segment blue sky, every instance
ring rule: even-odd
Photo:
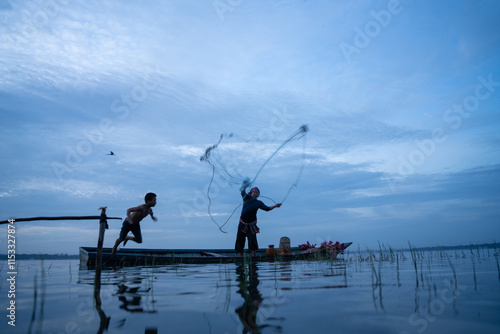
[[[355,242],[354,248],[378,247],[378,242],[394,247],[448,245],[500,241],[500,137],[499,133],[500,82],[500,3],[493,1],[228,1],[105,1],[4,1],[0,1],[0,142],[1,152],[0,211],[3,218],[99,214],[98,207],[108,206],[108,215],[125,218],[126,209],[142,203],[146,192],[157,192],[156,223],[147,218],[142,222],[144,244],[126,247],[161,248],[233,248],[239,210],[220,232],[207,213],[211,168],[199,159],[207,147],[216,143],[221,134],[234,133],[227,164],[237,164],[242,175],[251,176],[264,159],[303,123],[309,125],[304,151],[301,141],[288,146],[265,168],[256,183],[262,194],[280,202],[303,167],[302,177],[281,208],[258,214],[261,232],[258,236],[261,247],[279,243],[280,236],[289,236],[293,245],[327,240]],[[96,246],[99,225],[94,221],[18,222],[16,250],[20,253],[77,253],[79,246]],[[241,201],[237,185],[230,185],[219,180],[215,183],[212,212],[221,225]],[[111,219],[104,245],[111,248],[122,224]],[[0,253],[7,253],[7,226],[1,226]]]

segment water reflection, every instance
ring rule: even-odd
[[[55,261],[51,263],[36,261],[22,262],[18,269],[20,280],[16,292],[19,320],[13,333],[146,333],[154,333],[156,326],[158,332],[193,333],[252,333],[331,332],[332,327],[338,332],[415,333],[468,332],[497,333],[500,327],[499,276],[496,259],[492,256],[476,263],[475,274],[470,258],[455,257],[448,259],[445,253],[444,257],[433,257],[426,268],[425,256],[418,272],[419,284],[416,288],[414,264],[409,260],[392,263],[388,261],[338,261],[333,263],[317,261],[298,261],[290,263],[256,263],[213,265],[185,265],[125,268],[117,270],[103,270],[99,281],[94,270],[74,270],[76,261]],[[1,295],[7,296],[6,284],[0,286]],[[5,269],[0,275],[2,282],[8,280]],[[476,274],[477,287],[474,280]]]
[[[290,282],[292,281],[292,269],[291,262],[287,262],[283,261],[285,262],[280,262],[277,267],[277,270],[280,274],[280,279],[281,281]]]
[[[28,330],[28,333],[31,333],[35,325],[36,327],[36,332],[41,334],[44,320],[44,307],[46,299],[46,285],[47,285],[44,267],[44,261],[42,256],[40,263],[41,263],[41,273],[40,296],[40,303],[37,302],[38,296],[38,285],[37,274],[35,274],[34,279],[33,307],[31,318]],[[39,309],[37,312],[37,305],[39,305]]]
[[[158,313],[154,306],[154,301],[152,295],[152,284],[150,278],[142,272],[141,267],[136,270],[127,270],[125,276],[122,271],[112,272],[106,271],[102,274],[101,270],[96,270],[94,277],[83,275],[85,271],[81,272],[80,279],[78,283],[83,284],[93,285],[94,306],[99,318],[99,327],[96,333],[101,333],[106,332],[109,328],[111,317],[107,316],[102,302],[101,289],[101,285],[112,285],[116,286],[116,293],[103,292],[106,300],[117,297],[120,302],[120,309],[133,313]],[[119,320],[115,320],[116,327],[126,327],[126,318]],[[156,333],[158,328],[146,327],[144,333]],[[146,306],[149,297],[154,308]],[[145,283],[146,288],[142,287]]]
[[[134,313],[136,312],[147,313],[157,313],[157,310],[153,309],[145,309],[142,305],[142,296],[150,291],[152,287],[142,290],[137,286],[129,286],[123,282],[118,285],[118,289],[116,294],[118,298],[121,303],[120,308],[126,311]]]
[[[234,310],[238,315],[243,327],[242,333],[260,333],[265,326],[261,326],[257,324],[257,314],[259,307],[263,300],[263,299],[258,289],[259,281],[257,271],[258,268],[256,263],[252,261],[246,266],[245,264],[241,264],[236,267],[237,280],[239,289],[237,292],[241,295],[244,300],[244,304]]]
[[[382,262],[379,262],[378,271],[378,273],[373,263],[371,264],[372,268],[372,297],[374,305],[376,311],[378,311],[378,306],[379,304],[381,310],[385,312],[383,301],[382,286],[382,278],[381,274],[382,268]],[[378,298],[378,302],[377,304],[377,300]],[[378,289],[378,294],[377,292]]]
[[[96,310],[98,313],[100,321],[99,328],[97,332],[98,333],[103,333],[105,329],[106,330],[108,329],[110,321],[111,318],[106,316],[106,315],[102,308],[102,304],[100,292],[101,292],[101,271],[102,270],[98,269],[95,274],[94,285],[94,294],[95,306]]]

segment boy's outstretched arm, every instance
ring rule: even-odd
[[[154,215],[152,210],[150,211],[150,215],[152,219],[152,220],[156,222],[158,220]]]

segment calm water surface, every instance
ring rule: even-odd
[[[484,249],[475,251],[417,252],[415,262],[410,253],[350,253],[345,255],[343,261],[314,261],[310,262],[189,265],[123,268],[102,271],[100,290],[95,288],[95,270],[80,270],[78,260],[17,261],[17,273],[15,283],[15,298],[8,297],[10,287],[6,260],[2,263],[0,300],[2,311],[0,328],[2,333],[167,333],[467,333],[473,331],[479,333],[500,333],[500,273],[497,249]],[[15,300],[15,327],[9,325],[8,308],[10,300]]]

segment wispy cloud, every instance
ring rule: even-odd
[[[103,187],[103,185],[97,182],[69,179],[62,182],[56,182],[52,179],[30,179],[21,181],[16,185],[12,185],[12,189],[15,189],[17,194],[24,194],[32,192],[38,192],[51,193],[66,194],[72,196],[87,198],[91,198],[97,194],[104,195],[115,196],[122,192],[122,190],[116,187],[108,186]]]
[[[187,237],[196,229],[196,236],[214,236],[202,244],[234,247],[233,235],[222,235],[208,216],[206,196],[211,177],[211,167],[199,159],[207,147],[216,143],[222,134],[233,134],[233,139],[221,144],[225,166],[251,177],[282,142],[303,123],[309,125],[305,149],[301,141],[286,147],[270,161],[257,180],[265,195],[279,201],[295,181],[300,169],[304,167],[298,186],[294,187],[282,208],[258,217],[269,227],[259,238],[264,243],[288,230],[298,242],[300,238],[340,237],[366,244],[378,239],[391,244],[417,235],[423,243],[439,240],[438,234],[457,223],[449,242],[461,242],[472,237],[485,240],[498,231],[497,191],[498,179],[498,94],[500,78],[498,71],[498,4],[494,2],[462,2],[458,4],[400,1],[401,11],[384,26],[370,13],[386,9],[388,3],[278,2],[246,1],[222,18],[211,3],[152,1],[145,4],[114,1],[44,1],[4,2],[0,10],[0,92],[2,118],[0,140],[2,179],[0,186],[0,209],[6,215],[68,214],[93,211],[106,204],[110,215],[122,216],[127,208],[142,203],[145,192],[157,192],[159,201],[155,211],[163,223],[151,226],[151,246],[163,247],[161,236],[169,239],[169,247],[186,246]],[[216,177],[213,200],[213,216],[223,221],[241,201],[237,185],[225,183]],[[35,238],[36,233],[52,233],[54,239],[63,239],[54,224],[34,231],[23,244],[38,250],[51,245]],[[357,43],[358,50],[348,62],[339,45]],[[60,247],[73,250],[75,242],[85,243],[95,238],[89,235]],[[381,26],[377,33],[363,31],[370,21]],[[471,231],[465,221],[480,221],[481,231]],[[119,223],[114,221],[107,235],[118,233]],[[460,117],[460,126],[453,128],[449,117]],[[478,84],[488,82],[476,97]],[[182,236],[182,244],[170,234]]]

